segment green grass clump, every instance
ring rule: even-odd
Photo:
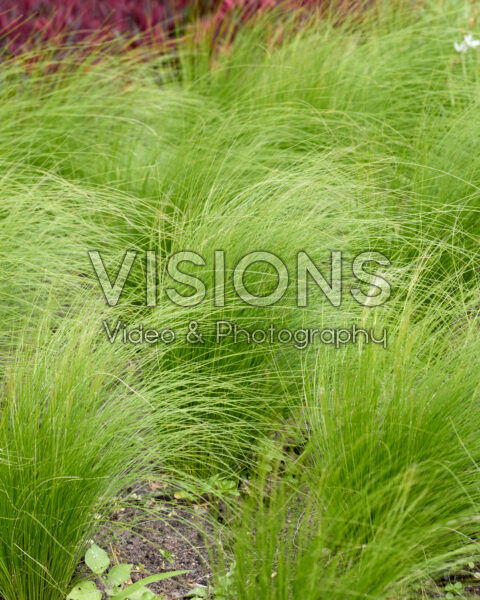
[[[62,597],[81,558],[87,541],[98,529],[117,494],[143,474],[150,472],[148,446],[144,438],[149,426],[148,407],[130,392],[128,372],[123,374],[124,364],[107,347],[96,342],[96,328],[81,321],[58,330],[54,338],[49,334],[50,324],[46,319],[33,340],[26,334],[6,370],[2,386],[0,434],[2,453],[0,468],[0,519],[2,523],[0,541],[0,589],[3,598],[37,599]]]
[[[233,520],[233,556],[222,568],[231,570],[227,598],[304,598],[420,598],[421,587],[449,572],[458,573],[478,557],[478,466],[480,449],[478,442],[478,326],[466,325],[462,339],[450,328],[433,331],[425,324],[406,323],[387,354],[377,348],[341,352],[341,356],[321,352],[316,369],[305,374],[303,400],[294,426],[284,427],[283,447],[264,455],[260,462],[257,477],[249,483],[249,497],[242,505],[239,521]]]

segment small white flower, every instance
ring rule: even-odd
[[[471,34],[465,36],[464,40],[468,47],[474,48],[479,46],[480,44],[480,40],[475,40]]]
[[[460,43],[454,42],[454,46],[456,51],[460,53],[465,53],[470,48],[477,48],[480,44],[480,40],[473,39],[473,35],[469,34],[464,36],[464,40]]]

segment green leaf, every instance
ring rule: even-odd
[[[112,567],[107,576],[107,583],[112,586],[118,586],[126,582],[130,577],[133,564],[119,564]]]
[[[185,491],[180,491],[175,493],[174,496],[175,499],[193,501],[198,497],[189,492],[184,490]]]
[[[173,556],[169,551],[162,549],[158,549],[159,552],[163,559],[171,563],[172,561],[173,563]]]
[[[175,571],[163,573],[158,574],[147,577],[131,585],[126,589],[122,591],[114,597],[114,600],[127,600],[132,597],[132,593],[151,583],[153,583],[169,578],[188,573],[188,570],[183,570],[179,571]]]
[[[110,563],[110,560],[107,553],[102,549],[95,544],[92,544],[85,554],[85,562],[90,569],[93,573],[99,575],[103,573],[108,567]]]
[[[448,592],[445,596],[446,600],[452,600],[454,599],[454,595],[450,592]]]
[[[67,600],[102,600],[102,594],[97,588],[94,582],[90,581],[86,581],[81,583],[73,588],[69,595],[67,596]]]
[[[219,475],[214,475],[207,479],[206,482],[207,488],[209,487],[213,488],[213,493],[220,493],[233,495],[238,496],[239,494],[237,487],[237,481],[233,480],[223,479],[218,476]]]

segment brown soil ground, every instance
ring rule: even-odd
[[[167,571],[188,570],[188,574],[165,580],[148,586],[154,592],[168,600],[182,600],[188,592],[198,585],[208,586],[211,576],[211,571],[208,564],[208,554],[205,544],[206,536],[212,536],[213,530],[206,506],[201,504],[189,505],[180,500],[163,495],[156,499],[147,489],[136,493],[138,503],[130,502],[124,507],[117,510],[112,518],[112,522],[99,539],[95,541],[105,549],[113,559],[114,563],[133,563],[132,578],[133,582],[145,577]],[[142,508],[147,498],[148,510]]]

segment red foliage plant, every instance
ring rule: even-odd
[[[283,4],[290,8],[308,5],[313,8],[324,7],[334,1],[338,6],[350,3],[361,4],[361,0],[278,0],[0,0],[0,46],[5,51],[14,54],[32,47],[36,44],[47,41],[59,44],[73,44],[94,38],[107,40],[118,39],[123,41],[130,40],[130,46],[148,42],[162,42],[181,31],[183,26],[199,17],[207,16],[205,23],[215,23],[218,28],[223,22],[231,20],[236,23],[257,13]]]
[[[39,42],[52,41],[59,43],[78,43],[93,36],[111,39],[117,37],[124,39],[135,37],[153,41],[160,41],[170,34],[196,10],[206,10],[209,6],[202,6],[201,2],[190,2],[186,0],[5,0],[0,3],[0,37],[3,48],[13,53],[26,49]],[[207,5],[213,3],[207,0],[203,4]]]

